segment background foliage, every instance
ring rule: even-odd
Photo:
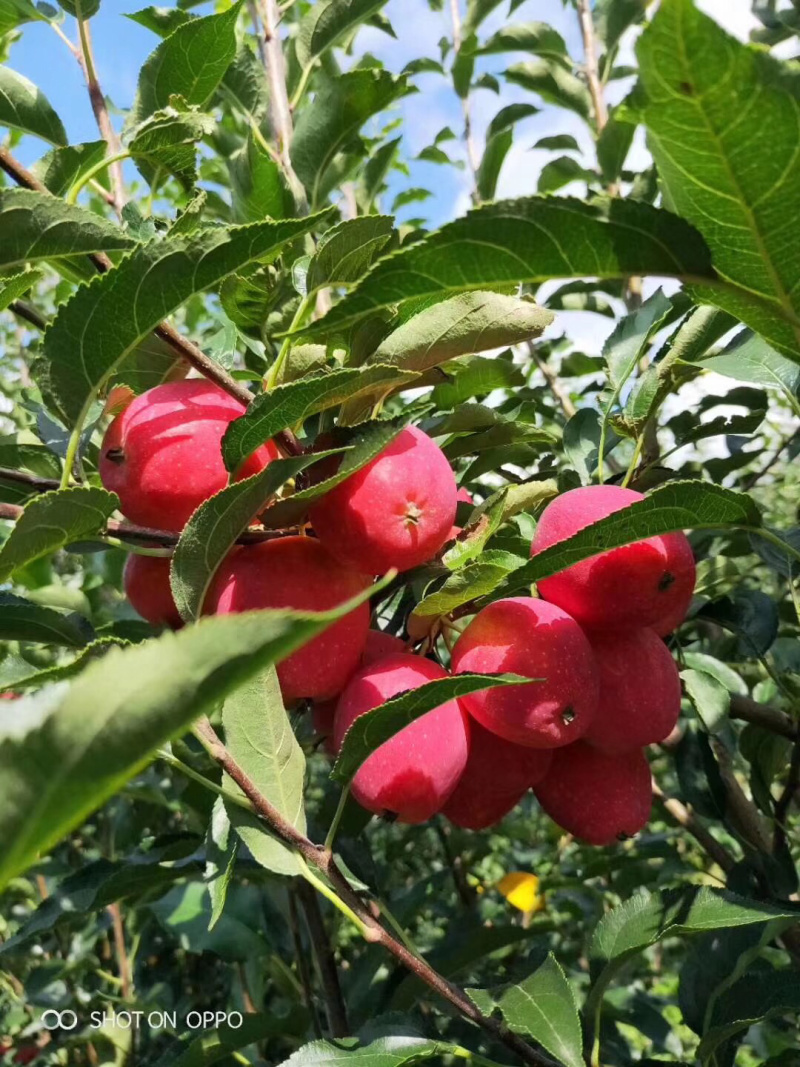
[[[90,44],[100,0],[0,2],[0,342],[2,354],[0,681],[10,700],[0,717],[0,1037],[8,1062],[169,1064],[256,1063],[399,1065],[414,1062],[613,1064],[648,1062],[790,1066],[800,1062],[797,899],[800,664],[798,649],[800,306],[797,2],[758,2],[751,46],[732,38],[688,0],[566,2],[571,42],[516,0],[428,0],[447,32],[438,42],[419,35],[417,56],[394,61],[395,29],[381,0],[288,0],[148,7],[128,16],[152,35],[152,49],[127,100],[105,100],[103,52]],[[344,471],[363,465],[410,419],[436,436],[478,508],[460,508],[467,533],[439,562],[372,591],[376,620],[446,657],[449,623],[592,553],[601,532],[607,546],[674,529],[689,529],[701,576],[690,616],[672,640],[686,692],[680,734],[651,755],[656,787],[652,824],[635,841],[595,851],[562,836],[529,798],[495,830],[468,834],[438,820],[421,828],[386,825],[345,806],[332,854],[320,852],[348,777],[367,752],[423,706],[397,700],[351,741],[333,776],[306,714],[283,711],[270,666],[333,619],[277,613],[217,618],[160,636],[135,616],[119,591],[126,547],[173,547],[169,537],[132,538],[96,473],[99,438],[117,402],[195,367],[253,403],[222,445],[227,469],[276,434],[285,458],[201,506],[175,549],[173,588],[184,619],[195,619],[213,570],[263,504],[267,528],[295,524],[330,483],[287,492],[309,462],[300,452],[334,424],[346,429]],[[601,478],[647,491],[647,501],[527,563],[537,513],[554,493]],[[82,66],[98,135],[70,145],[60,107],[20,73],[14,58],[49,23],[48,47]],[[420,148],[404,120],[412,94],[452,94],[457,117]],[[177,1024],[92,1027],[91,1014],[175,1012]],[[191,1029],[189,1011],[243,1012],[243,1027]],[[273,806],[271,834],[249,809],[250,787]],[[47,1009],[76,1012],[76,1029],[45,1027]],[[188,728],[209,712],[227,748],[206,727]],[[552,132],[530,143],[540,113]],[[442,194],[466,184],[468,204]],[[548,160],[534,178],[529,149]],[[380,34],[382,60],[363,47]],[[493,202],[510,185],[520,199]]]

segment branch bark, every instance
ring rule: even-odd
[[[595,33],[590,0],[578,0],[577,6],[584,51],[585,70],[590,94],[594,110],[597,133],[601,133],[608,120],[608,111],[599,74]]]
[[[736,861],[723,845],[719,843],[688,807],[676,798],[666,796],[654,781],[651,789],[654,798],[664,809],[673,820],[695,838],[710,858],[723,870],[727,873],[735,866]]]
[[[111,123],[104,95],[97,77],[92,48],[90,25],[78,16],[80,48],[78,55],[78,60],[84,73],[91,105],[100,134],[107,146],[110,155],[114,156],[119,154],[121,149],[120,142]],[[113,207],[119,216],[125,203],[124,183],[121,161],[116,161],[109,168],[113,193]]]
[[[297,894],[303,908],[310,937],[317,963],[325,999],[325,1004],[329,1030],[332,1036],[337,1038],[349,1036],[350,1028],[346,1008],[342,993],[334,954],[315,890],[306,881],[299,879],[296,885]]]
[[[332,852],[312,842],[295,828],[262,794],[224,745],[207,718],[203,717],[195,726],[195,733],[211,757],[240,788],[271,833],[301,855],[306,862],[326,877],[340,899],[358,920],[362,934],[368,942],[380,945],[421,981],[455,1008],[460,1013],[515,1053],[526,1064],[536,1067],[554,1067],[553,1061],[536,1050],[499,1020],[484,1015],[460,988],[450,983],[424,960],[416,956],[383,927],[361,897],[354,891],[336,863]]]
[[[730,712],[731,717],[754,724],[772,732],[793,740],[800,738],[800,725],[779,709],[757,702],[751,698],[738,695],[731,695]]]

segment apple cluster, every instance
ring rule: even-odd
[[[451,673],[514,673],[532,682],[493,688],[446,702],[415,720],[373,751],[352,780],[352,794],[366,810],[418,824],[441,812],[460,828],[483,829],[503,818],[531,788],[555,823],[584,841],[600,845],[639,832],[650,815],[651,782],[644,746],[663,740],[674,728],[681,707],[677,666],[662,639],[684,619],[695,583],[694,559],[686,536],[676,532],[603,552],[538,582],[539,598],[517,597],[491,603],[473,618],[452,649]],[[454,524],[458,499],[469,500],[439,446],[419,428],[407,427],[374,459],[312,504],[304,532],[234,548],[218,569],[202,609],[208,615],[268,608],[324,611],[341,605],[391,568],[405,572],[434,558],[459,531]],[[138,525],[179,532],[199,505],[229,484],[219,445],[226,430],[245,411],[237,401],[206,380],[187,380],[160,385],[133,400],[111,423],[101,448],[100,473],[104,486],[118,494],[125,517]],[[354,719],[395,696],[449,675],[438,662],[410,652],[399,638],[370,628],[370,607],[364,603],[278,664],[278,676],[285,703],[313,702],[315,728],[335,755]],[[574,489],[556,498],[542,513],[531,547],[532,556],[642,497],[632,490],[604,485]],[[131,605],[153,625],[182,625],[171,593],[167,558],[130,555],[123,581]],[[252,454],[237,473],[239,480],[261,471],[279,454],[271,441]]]

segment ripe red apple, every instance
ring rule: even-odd
[[[679,718],[681,702],[681,684],[678,669],[672,656],[662,640],[652,630],[643,629],[592,637],[591,642],[599,670],[600,690],[598,710],[584,738],[587,742],[607,752],[620,752],[660,742],[672,732]]]
[[[214,579],[204,609],[207,614],[226,614],[266,608],[291,608],[303,611],[324,611],[337,607],[369,586],[371,578],[336,562],[316,539],[300,536],[292,536],[237,549],[224,560]],[[370,608],[365,602],[278,664],[277,671],[284,699],[288,704],[303,698],[326,700],[337,695],[358,666],[369,626]]]
[[[354,797],[365,809],[379,814],[390,813],[405,823],[422,823],[440,811],[455,787],[467,761],[469,746],[467,717],[456,700],[450,700],[412,722],[371,753],[355,775],[351,786]],[[389,656],[364,668],[353,677],[339,699],[334,726],[334,744],[338,752],[347,731],[357,717],[405,691],[416,689],[427,682],[447,677],[447,672],[437,664],[418,656],[402,653]]]
[[[315,531],[326,548],[341,561],[373,574],[384,573],[392,567],[404,572],[432,558],[447,540],[455,516],[457,488],[454,475],[445,456],[433,440],[416,427],[407,427],[374,459],[335,488],[310,509],[309,516]]]
[[[405,644],[400,638],[376,629],[369,629],[360,662],[362,668],[391,655],[405,652]]]
[[[653,623],[649,628],[653,630],[659,637],[665,637],[673,633],[682,624],[686,617],[688,606],[681,603],[675,606],[672,611],[665,614]]]
[[[175,629],[180,628],[183,624],[173,598],[170,586],[170,560],[166,558],[130,554],[126,563],[123,574],[123,584],[126,596],[133,607],[141,617],[154,626],[165,626]]]
[[[685,614],[691,599],[696,577],[693,553],[684,533],[674,533],[650,538],[600,553],[538,582],[539,595],[569,612],[582,626],[599,629],[650,626],[666,616],[671,619],[681,611]],[[640,493],[613,485],[599,485],[573,489],[557,497],[544,509],[530,548],[532,556],[573,535],[585,527],[644,498]]]
[[[454,791],[442,811],[453,823],[465,829],[480,830],[495,824],[515,806],[527,791],[543,779],[551,763],[552,752],[514,744],[484,728],[476,719],[470,723],[470,750],[467,764]]]
[[[581,840],[594,845],[604,845],[635,835],[646,825],[650,815],[652,786],[649,765],[643,751],[638,749],[615,755],[604,753],[583,741],[554,752],[551,767],[543,780],[534,791],[544,811],[561,827]]]
[[[220,442],[229,424],[244,413],[244,406],[217,386],[205,380],[191,379],[160,385],[137,397],[110,424],[101,447],[99,473],[104,486],[119,495],[122,512],[134,523],[159,529],[180,531],[195,509],[206,499],[225,487],[229,479],[222,460]],[[278,453],[270,441],[248,458],[237,473],[237,480],[261,471]]]
[[[314,703],[312,713],[312,721],[315,737],[321,741],[323,749],[333,759],[338,754],[334,744],[333,732],[337,700],[332,700]]]
[[[585,734],[596,711],[598,698],[598,672],[588,640],[574,619],[554,605],[532,598],[518,597],[495,602],[482,610],[466,628],[453,649],[452,666],[454,673],[513,673],[542,680],[526,685],[490,689],[460,698],[470,714],[488,729],[509,741],[535,748],[553,748],[569,744]]]

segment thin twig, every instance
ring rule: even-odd
[[[737,862],[734,858],[713,836],[691,811],[680,800],[665,795],[657,784],[653,781],[652,790],[652,795],[675,822],[694,837],[713,861],[725,872],[731,871]]]
[[[479,160],[473,132],[470,98],[468,91],[465,96],[461,97],[461,103],[464,126],[463,138],[472,180],[471,196],[473,203],[478,203],[479,199],[477,184],[479,168]],[[460,10],[460,0],[450,0],[450,8],[453,33],[454,56],[457,60],[463,45],[463,29]]]
[[[21,300],[15,300],[9,306],[9,310],[19,317],[40,330],[44,330],[48,324],[46,319],[31,305]]]
[[[797,435],[796,429],[789,434],[781,439],[774,452],[767,460],[761,468],[751,474],[744,482],[741,487],[743,491],[748,492],[753,489],[760,479],[768,473],[779,460],[786,446],[792,442]]]
[[[552,1067],[553,1061],[536,1050],[499,1020],[484,1015],[460,988],[450,983],[423,959],[419,958],[384,928],[364,901],[353,889],[337,865],[331,852],[312,842],[294,827],[260,792],[255,784],[223,744],[207,718],[203,716],[194,727],[194,732],[212,758],[233,780],[250,800],[256,812],[272,834],[296,851],[309,865],[322,873],[333,887],[334,895],[353,915],[365,939],[384,948],[421,981],[447,1001],[463,1015],[517,1054],[524,1063],[537,1067]]]
[[[98,128],[111,156],[119,156],[121,148],[119,140],[111,123],[105,98],[98,80],[92,48],[90,26],[83,18],[78,17],[80,48],[78,59],[85,75],[90,101]],[[119,216],[125,201],[124,183],[121,163],[117,161],[109,166],[113,195],[113,206]]]
[[[732,695],[730,705],[730,715],[734,718],[751,723],[771,732],[794,740],[800,737],[800,725],[796,723],[786,714],[780,710],[771,706],[757,702],[751,698],[738,695]]]
[[[296,886],[297,895],[303,908],[311,942],[313,947],[324,994],[329,1031],[332,1037],[346,1037],[351,1033],[345,1004],[341,989],[335,957],[319,904],[318,896],[310,884],[302,879],[298,879]]]
[[[126,947],[124,926],[119,904],[115,902],[107,905],[107,911],[111,917],[116,957],[122,993],[125,1000],[130,1000],[132,992],[132,980],[130,964]]]
[[[773,835],[773,850],[776,854],[781,851],[786,844],[786,820],[793,800],[800,784],[800,735],[794,743],[786,782],[780,796],[776,802],[774,811],[775,827]]]
[[[567,420],[576,414],[577,410],[569,395],[560,383],[557,373],[551,365],[538,354],[533,343],[529,342],[528,347],[529,352],[535,364],[544,377],[547,384],[553,396],[560,406]]]
[[[752,800],[746,795],[735,774],[732,756],[726,745],[717,737],[712,735],[709,739],[725,789],[727,805],[726,813],[743,838],[749,845],[765,855],[770,855],[772,843],[761,815]]]
[[[310,969],[308,965],[308,959],[302,942],[297,905],[297,885],[289,885],[288,893],[289,922],[296,962],[303,991],[303,996],[306,1003],[306,1007],[311,1017],[315,1036],[320,1039],[323,1035],[321,1030],[314,1000]]]
[[[601,133],[608,120],[608,111],[599,74],[595,35],[590,0],[578,0],[577,6],[584,51],[584,59],[585,71],[594,112],[597,133]]]

